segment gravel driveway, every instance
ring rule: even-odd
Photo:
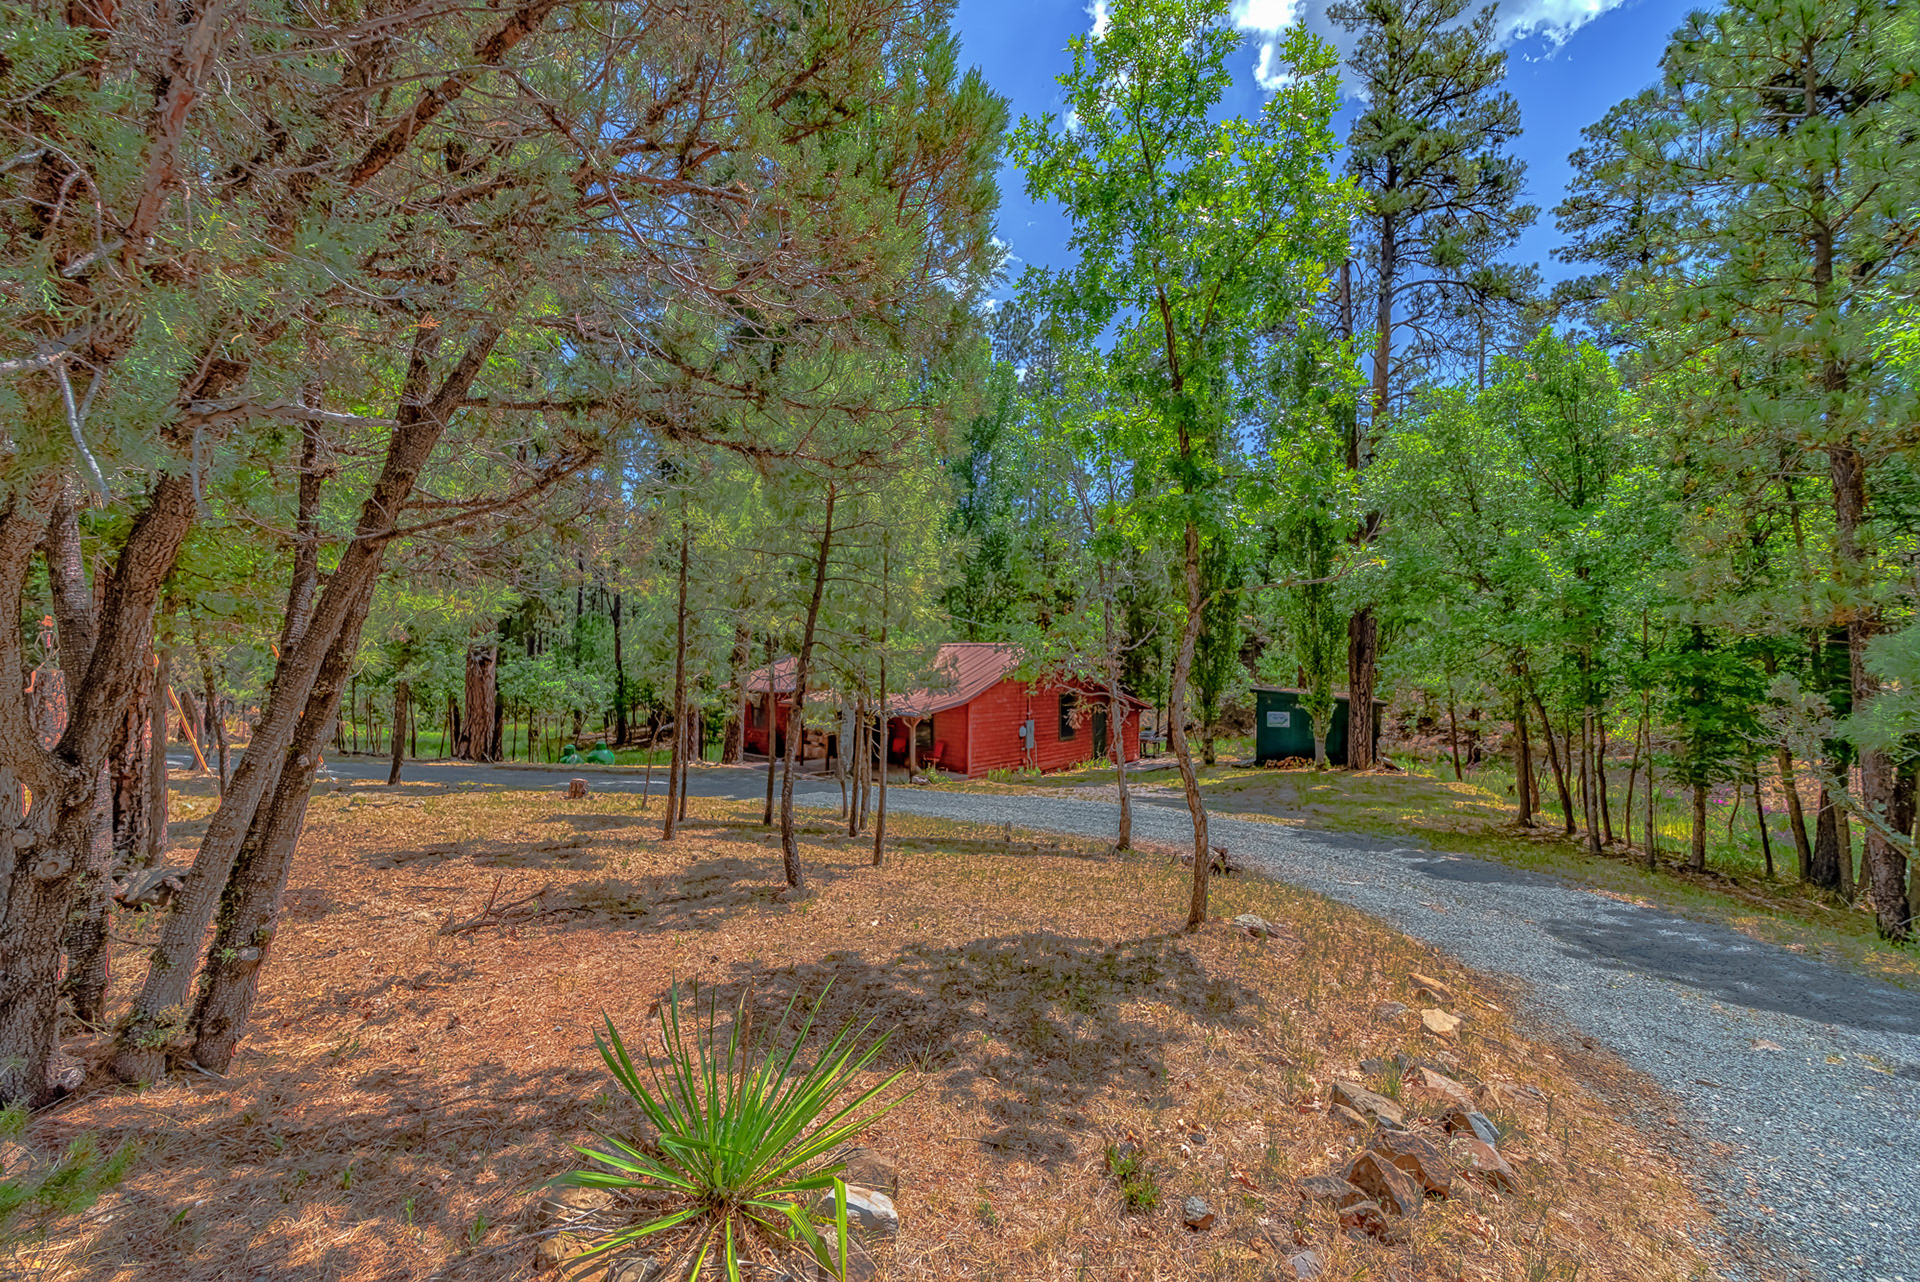
[[[1738,934],[1581,890],[1563,882],[1419,845],[1213,816],[1211,838],[1274,877],[1361,908],[1481,970],[1525,981],[1540,1019],[1602,1043],[1672,1094],[1686,1135],[1725,1154],[1702,1188],[1734,1242],[1775,1269],[1814,1279],[1920,1282],[1920,996]],[[1114,831],[1115,807],[1109,803],[1034,796],[969,794],[894,788],[888,808],[925,815],[1099,837]],[[591,774],[596,791],[640,791],[644,782],[631,774],[565,767],[533,770],[409,763],[407,778],[459,786],[534,788],[562,785],[571,773]],[[1184,804],[1136,798],[1135,833],[1141,840],[1179,844],[1192,841]],[[692,772],[694,795],[758,797],[765,784],[760,769],[718,768]],[[807,804],[838,804],[836,786],[803,779],[796,793]],[[335,777],[385,779],[383,764],[342,760]]]
[[[1689,1136],[1727,1149],[1706,1190],[1731,1238],[1771,1264],[1810,1278],[1920,1282],[1920,997],[1733,932],[1594,894],[1552,879],[1415,845],[1214,816],[1210,838],[1276,878],[1354,905],[1484,971],[1525,980],[1540,1016],[1604,1043],[1672,1094]],[[1116,809],[1108,804],[1030,796],[996,796],[894,789],[888,807],[918,814],[1095,836],[1113,833]],[[1155,842],[1191,842],[1191,826],[1183,806],[1135,804],[1135,837]]]

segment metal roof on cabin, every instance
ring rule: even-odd
[[[1004,643],[951,643],[940,646],[934,661],[935,682],[924,688],[903,692],[887,701],[889,716],[924,717],[940,711],[964,705],[992,688],[1018,668],[1023,656],[1017,646]]]
[[[775,682],[773,694],[791,694],[795,688],[797,673],[797,657],[788,657],[779,660],[773,664],[756,669],[749,673],[746,679],[745,688],[748,693],[763,694],[769,692],[768,676],[771,671]]]
[[[950,643],[939,646],[933,665],[936,680],[925,687],[895,694],[888,699],[888,715],[921,718],[969,703],[1008,677],[1020,666],[1023,656],[1018,646],[1008,643]],[[792,656],[750,672],[744,686],[749,694],[767,694],[770,674],[775,695],[793,693],[798,662]],[[1122,698],[1140,707],[1147,706],[1123,691]],[[820,692],[810,692],[809,703]]]

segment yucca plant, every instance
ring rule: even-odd
[[[580,1169],[551,1180],[551,1186],[642,1192],[669,1201],[662,1213],[613,1235],[574,1262],[580,1264],[672,1229],[687,1282],[713,1271],[740,1282],[742,1262],[800,1251],[844,1279],[848,1249],[847,1192],[834,1153],[906,1097],[875,1104],[904,1070],[845,1100],[855,1080],[883,1049],[892,1033],[865,1041],[874,1021],[845,1023],[825,1044],[808,1068],[798,1061],[827,993],[824,988],[782,1046],[777,1036],[755,1046],[744,993],[725,1032],[719,1028],[717,1003],[709,999],[702,1021],[698,991],[692,995],[692,1019],[683,1022],[679,985],[673,986],[659,1013],[663,1053],[647,1057],[644,1078],[609,1017],[595,1043],[619,1086],[636,1103],[658,1134],[653,1154],[613,1136],[601,1136],[602,1149],[579,1147],[576,1151],[610,1169]],[[778,1028],[788,1028],[800,1000],[789,1001]]]

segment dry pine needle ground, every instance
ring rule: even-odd
[[[364,787],[316,799],[251,1035],[225,1081],[187,1072],[142,1093],[97,1086],[38,1123],[37,1142],[53,1145],[84,1129],[139,1143],[135,1174],[68,1233],[15,1259],[20,1271],[117,1282],[510,1279],[532,1274],[535,1185],[573,1165],[567,1145],[631,1120],[598,1061],[590,1036],[603,1011],[637,1044],[673,979],[696,980],[728,1004],[745,988],[763,1010],[830,989],[827,1025],[856,1014],[897,1030],[882,1062],[916,1092],[867,1137],[900,1167],[902,1234],[877,1254],[883,1276],[896,1279],[1248,1279],[1284,1276],[1286,1255],[1311,1245],[1335,1279],[1662,1279],[1707,1276],[1711,1227],[1668,1154],[1620,1120],[1659,1107],[1623,1072],[1583,1061],[1584,1088],[1557,1052],[1514,1031],[1503,993],[1368,918],[1303,892],[1241,877],[1214,881],[1217,914],[1257,913],[1285,929],[1264,943],[1222,923],[1182,936],[1187,874],[1162,851],[1132,854],[895,816],[887,866],[814,813],[804,836],[816,897],[780,903],[778,841],[757,824],[758,806],[696,800],[693,821],[669,844],[636,799]],[[1361,1061],[1445,1052],[1481,1081],[1522,1183],[1507,1195],[1461,1181],[1452,1200],[1430,1201],[1403,1243],[1347,1240],[1326,1206],[1303,1207],[1293,1182],[1341,1167],[1359,1142],[1327,1113],[1328,1088],[1340,1077],[1400,1090]],[[1458,1040],[1442,1047],[1411,1018],[1377,1019],[1381,1001],[1413,1002],[1414,970],[1445,979],[1467,1021]],[[1126,1213],[1103,1155],[1123,1135],[1139,1140],[1160,1192],[1155,1210]],[[535,920],[444,936],[441,927],[545,889]],[[127,984],[152,924],[122,916],[117,976]],[[1180,1203],[1201,1195],[1219,1216],[1205,1233],[1182,1227]],[[1408,1081],[1401,1100],[1416,1115],[1444,1108]]]

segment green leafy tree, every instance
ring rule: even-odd
[[[1135,0],[1114,6],[1105,31],[1073,40],[1073,69],[1062,77],[1067,119],[1024,117],[1013,132],[1013,154],[1026,170],[1029,194],[1060,201],[1071,221],[1076,267],[1034,281],[1071,335],[1087,341],[1118,323],[1121,387],[1143,405],[1138,434],[1128,443],[1143,476],[1165,478],[1151,508],[1151,522],[1179,540],[1186,615],[1169,682],[1169,725],[1193,823],[1195,875],[1187,926],[1197,928],[1206,918],[1209,851],[1205,811],[1185,728],[1197,636],[1204,623],[1203,536],[1232,523],[1229,484],[1221,466],[1241,397],[1235,385],[1259,338],[1298,316],[1326,287],[1327,265],[1342,255],[1350,194],[1328,171],[1337,83],[1330,49],[1300,29],[1288,33],[1280,47],[1286,82],[1254,119],[1216,116],[1232,77],[1226,58],[1242,45],[1223,0]]]

